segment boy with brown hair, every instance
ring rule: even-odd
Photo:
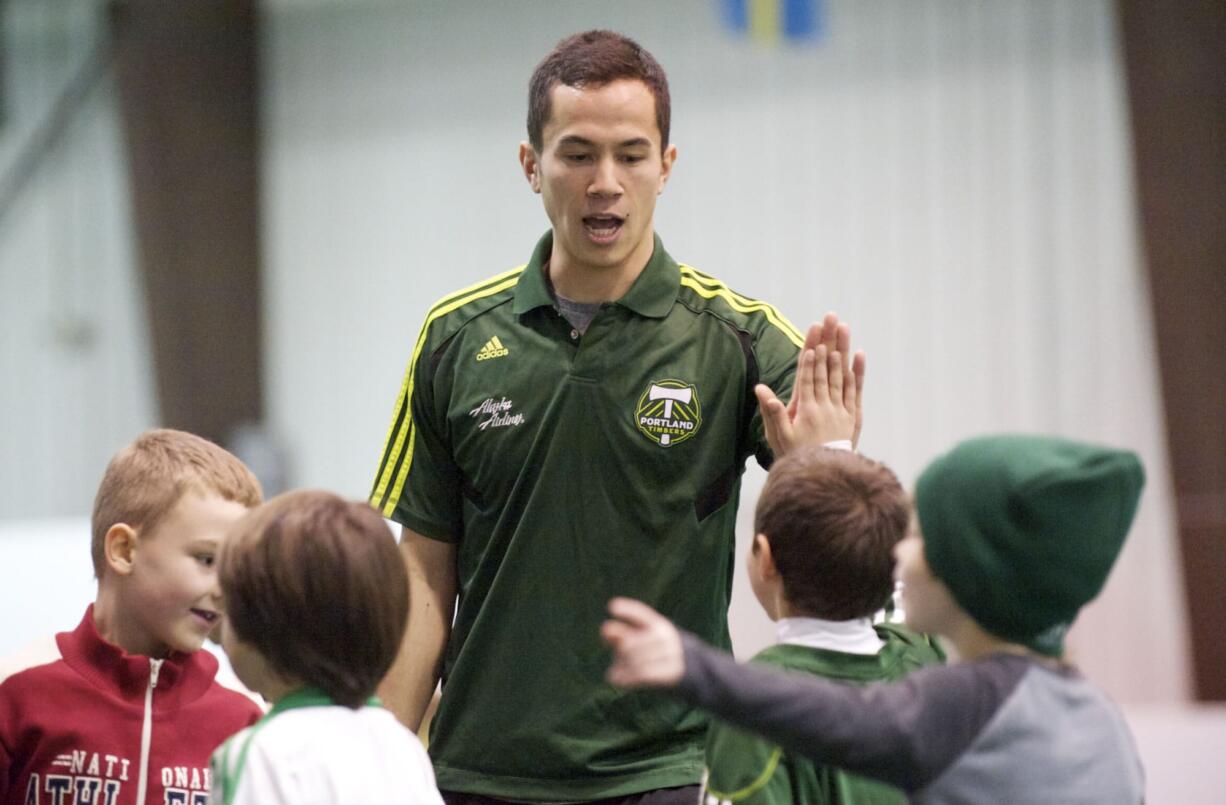
[[[846,450],[816,447],[796,450],[774,463],[756,507],[753,544],[746,563],[753,591],[769,616],[778,623],[777,644],[754,656],[753,662],[856,684],[895,680],[922,666],[940,662],[943,655],[926,639],[896,624],[873,624],[873,616],[887,604],[893,591],[893,550],[905,533],[909,517],[909,500],[893,472],[883,465]],[[726,802],[778,805],[832,803],[902,803],[903,795],[897,789],[816,763],[717,719],[707,736],[707,804]]]
[[[615,685],[670,687],[678,696],[809,757],[895,784],[920,803],[1006,802],[1015,804],[1066,802],[1109,805],[1142,802],[1145,782],[1134,742],[1116,706],[1064,659],[1063,639],[1079,610],[1100,592],[1132,522],[1145,474],[1133,452],[1040,436],[999,435],[967,440],[928,466],[917,483],[915,502],[919,531],[898,544],[896,575],[901,582],[907,621],[917,629],[944,635],[960,663],[920,670],[898,683],[882,683],[862,689],[740,666],[677,629],[642,602],[614,599],[602,632],[615,654],[608,676]]]
[[[281,495],[253,511],[236,525],[223,552],[219,572],[227,616],[222,642],[239,679],[273,703],[271,712],[255,725],[230,739],[213,755],[214,785],[210,802],[296,805],[389,802],[441,803],[427,755],[419,740],[372,696],[398,653],[408,615],[408,580],[390,531],[374,508],[321,491],[299,491]]]
[[[209,754],[225,738],[259,718],[259,708],[242,694],[222,688],[215,680],[218,661],[201,646],[219,619],[219,591],[214,563],[228,528],[262,498],[258,480],[236,457],[203,438],[175,430],[147,431],[111,458],[97,493],[92,518],[92,551],[98,594],[74,632],[59,633],[39,658],[27,657],[21,669],[9,669],[0,686],[0,804],[37,803],[204,803],[210,787]]]

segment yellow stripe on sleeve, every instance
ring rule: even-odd
[[[385,495],[392,478],[392,474],[408,433],[412,427],[412,416],[407,412],[398,430],[396,424],[403,410],[409,406],[417,357],[424,341],[430,320],[428,318],[421,330],[401,388],[385,440],[384,454],[386,458],[379,478],[370,500],[371,505],[380,509],[385,517],[390,517],[395,505],[395,500],[384,501]]]
[[[798,348],[803,346],[804,337],[790,321],[773,306],[765,302],[744,297],[734,292],[723,283],[708,276],[703,275],[686,265],[681,265],[681,284],[692,289],[705,298],[721,298],[733,309],[743,313],[762,312],[769,322],[785,334]]]
[[[750,298],[736,292],[720,280],[687,264],[680,264],[682,270],[707,287],[715,289],[722,289],[745,305],[762,305],[770,307],[778,313],[777,309],[762,300]],[[787,321],[784,317],[780,316],[782,320]]]
[[[436,301],[427,314],[427,323],[441,314],[440,309],[446,307],[450,310],[456,309],[452,306],[455,301],[466,301],[488,295],[480,292],[489,286],[502,284],[506,279],[517,276],[525,269],[526,263],[517,267],[485,279],[447,295]]]
[[[385,518],[391,516],[402,493],[411,465],[416,436],[410,408],[393,437],[392,431],[403,409],[410,405],[415,382],[415,372],[430,326],[434,321],[463,306],[514,286],[525,266],[521,266],[443,298],[431,308],[423,325],[408,366],[386,439],[389,446],[385,448],[387,459],[377,485],[371,497],[372,504],[381,510]],[[395,467],[403,452],[404,458],[399,472],[392,478]],[[390,484],[391,490],[386,502],[382,502]]]

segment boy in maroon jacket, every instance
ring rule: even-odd
[[[258,480],[240,460],[206,439],[172,429],[147,431],[110,461],[98,491],[92,518],[92,558],[98,582],[98,595],[75,630],[58,634],[38,657],[29,652],[20,664],[0,671],[0,805],[145,805],[204,805],[209,794],[209,753],[228,736],[259,719],[261,712],[250,699],[215,682],[218,661],[201,646],[220,618],[220,593],[213,561],[229,526],[262,498]]]

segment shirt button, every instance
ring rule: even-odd
[[[575,329],[570,330],[570,336],[572,340],[578,340],[580,333]]]

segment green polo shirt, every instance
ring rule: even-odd
[[[551,253],[552,235],[544,236],[528,264],[444,298],[430,310],[413,352],[370,499],[385,515],[430,538],[457,543],[459,594],[456,617],[444,658],[442,700],[432,726],[430,747],[440,788],[524,800],[584,800],[696,783],[701,777],[706,717],[656,692],[619,692],[603,680],[610,658],[598,635],[608,599],[619,594],[640,599],[719,647],[729,645],[726,621],[734,562],[734,528],[741,473],[750,454],[770,463],[752,386],[760,380],[788,398],[802,336],[772,306],[736,294],[719,281],[672,260],[657,237],[651,260],[622,299],[602,305],[583,336],[557,313],[542,267]]]

